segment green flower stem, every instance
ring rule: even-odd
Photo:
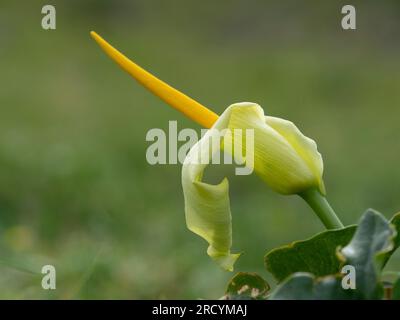
[[[338,229],[344,227],[342,223],[337,216],[325,197],[316,189],[312,188],[305,191],[299,194],[308,204],[313,210],[317,215],[327,229]]]

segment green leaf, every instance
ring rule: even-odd
[[[309,273],[296,273],[289,277],[279,286],[275,290],[271,295],[270,299],[381,299],[383,295],[383,287],[380,279],[379,268],[386,253],[393,249],[393,240],[395,233],[388,221],[379,213],[370,209],[363,215],[355,233],[349,244],[342,249],[337,251],[338,256],[344,265],[350,265],[354,267],[355,271],[355,283],[356,289],[343,289],[342,284],[342,280],[347,281],[343,274],[339,274],[323,277],[316,277]]]
[[[396,282],[394,284],[392,294],[392,300],[400,300],[400,278],[398,278]]]
[[[279,286],[276,289],[271,295],[269,299],[272,300],[344,300],[357,299],[359,298],[357,294],[354,290],[344,290],[341,285],[341,276],[328,276],[321,278],[315,278],[312,274],[299,272],[292,275],[288,278]]]
[[[240,272],[233,277],[230,281],[227,288],[224,298],[228,300],[260,300],[265,299],[268,292],[270,288],[269,284],[261,277],[254,273],[248,273]]]
[[[312,274],[306,273],[295,273],[285,280],[281,285],[277,287],[271,295],[269,299],[272,300],[312,300],[314,297],[313,291],[315,278]]]
[[[394,228],[396,232],[396,235],[393,240],[393,249],[386,253],[383,257],[382,269],[384,267],[392,255],[400,245],[400,211],[399,213],[395,214],[390,221],[391,224]]]
[[[349,244],[338,253],[342,257],[344,264],[351,265],[356,269],[356,290],[360,292],[365,299],[374,299],[381,298],[383,291],[382,285],[379,281],[378,271],[383,262],[385,254],[393,249],[393,238],[395,234],[388,221],[379,213],[369,208],[363,216],[354,236]]]
[[[400,245],[400,212],[396,214],[391,218],[390,222],[394,227],[397,233],[395,238],[394,241],[394,249],[398,248]]]
[[[349,243],[356,230],[356,226],[349,226],[342,229],[324,231],[307,240],[294,242],[288,245],[274,249],[265,255],[265,264],[266,268],[278,281],[282,281],[290,275],[297,272],[306,272],[314,274],[316,276],[323,276],[339,272],[341,262],[336,255],[336,248],[344,246]]]

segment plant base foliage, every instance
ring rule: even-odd
[[[274,249],[267,253],[265,257],[265,267],[279,283],[272,292],[268,283],[257,274],[249,273],[240,273],[233,277],[229,284],[224,299],[299,300],[396,299],[400,299],[400,277],[391,282],[382,281],[382,271],[392,254],[400,245],[400,212],[389,221],[378,212],[370,209],[364,213],[357,226],[350,226],[340,229],[324,231],[307,240],[297,241],[285,246]],[[354,277],[352,285],[346,285],[347,280],[344,266],[350,266],[354,272]]]

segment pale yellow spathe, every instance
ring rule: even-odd
[[[255,172],[274,190],[283,194],[295,194],[315,187],[324,194],[324,188],[322,179],[323,167],[322,158],[314,141],[304,136],[292,122],[278,118],[265,116],[262,108],[254,103],[239,103],[229,106],[219,118],[212,128],[220,131],[226,129],[254,129],[254,150],[246,150],[246,156],[253,151]],[[205,239],[209,245],[207,253],[213,259],[223,268],[231,271],[239,255],[231,253],[232,239],[232,227],[229,194],[229,184],[226,178],[217,185],[209,184],[203,181],[203,173],[208,165],[195,160],[204,158],[202,154],[206,151],[210,161],[213,155],[207,151],[215,130],[209,130],[205,136],[191,149],[185,160],[182,170],[182,182],[185,201],[185,212],[187,227],[193,232]]]

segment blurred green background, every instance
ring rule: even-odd
[[[147,131],[155,127],[168,130],[168,120],[178,120],[179,128],[200,128],[147,92],[108,59],[88,35],[93,29],[142,66],[219,113],[231,103],[243,101],[257,102],[271,115],[293,120],[306,135],[315,139],[324,158],[325,170],[324,177],[329,199],[345,224],[355,223],[367,207],[373,207],[389,217],[400,210],[400,152],[399,148],[400,86],[400,1],[351,1],[357,10],[357,31],[342,31],[340,8],[349,1],[104,1],[2,1],[0,8],[0,298],[64,298],[122,298],[218,298],[223,294],[226,282],[234,275],[220,270],[206,255],[207,243],[186,229],[180,180],[181,165],[150,166],[146,161],[145,152],[150,143],[145,141]],[[234,251],[244,251],[235,270],[257,272],[273,282],[263,267],[263,255],[274,247],[310,237],[324,227],[300,198],[277,195],[265,186],[257,176],[234,176],[231,168],[221,167],[210,171],[215,180],[229,174],[233,221]],[[57,290],[47,292],[41,288],[41,266],[52,263],[57,269]],[[57,29],[45,31],[41,26],[43,4],[54,4],[57,11]],[[400,253],[393,258],[387,269],[400,270]]]

